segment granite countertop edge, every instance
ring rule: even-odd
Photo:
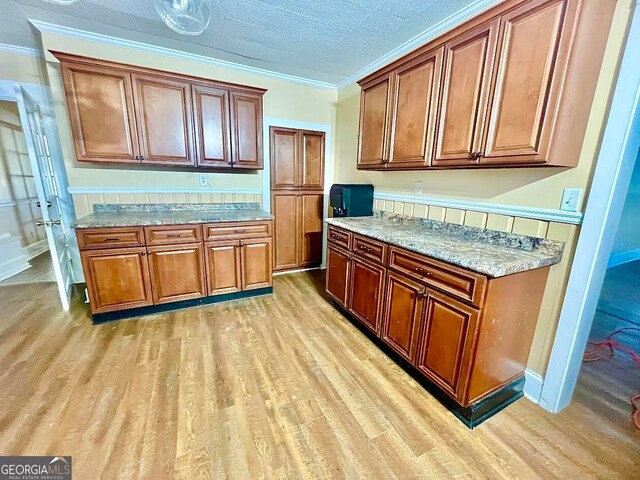
[[[350,218],[326,218],[325,223],[365,236],[420,254],[495,278],[545,267],[559,263],[562,257],[564,244],[556,241],[540,240],[539,245],[531,251],[521,250],[516,248],[493,245],[486,242],[482,242],[484,249],[488,251],[492,249],[495,251],[495,256],[490,263],[484,262],[475,258],[474,253],[462,253],[456,252],[449,247],[446,251],[438,250],[437,237],[430,237],[428,243],[417,245],[408,240],[396,237],[391,233],[382,234],[366,227],[349,222]],[[441,238],[468,244],[470,240],[460,238],[453,235],[441,234]],[[520,250],[523,257],[515,260],[513,258],[505,259],[500,257],[506,254],[510,257],[517,256]],[[393,220],[377,219],[382,224],[387,223],[393,227]],[[425,227],[415,226],[416,232]]]
[[[246,209],[242,210],[202,211],[200,210],[129,212],[95,212],[79,219],[71,224],[71,228],[78,229],[120,227],[135,227],[216,223],[262,221],[273,220],[273,215],[260,209],[252,210]]]

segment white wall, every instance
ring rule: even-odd
[[[640,153],[639,151],[635,165],[628,193],[625,202],[621,219],[618,227],[610,260],[609,265],[612,266],[638,259],[640,259]]]

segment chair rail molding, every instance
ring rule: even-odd
[[[514,205],[490,203],[479,201],[453,199],[449,199],[442,197],[432,197],[420,195],[405,194],[381,191],[374,192],[374,199],[380,200],[401,202],[480,212],[497,214],[502,215],[578,225],[582,224],[583,214],[580,212],[574,212],[550,209]]]
[[[96,186],[79,186],[75,187],[71,186],[67,190],[72,195],[124,194],[158,194],[165,193],[169,194],[176,193],[191,194],[189,193],[214,194],[262,194],[262,188],[235,188],[225,189],[203,188],[171,187],[138,187],[134,186],[130,187]]]

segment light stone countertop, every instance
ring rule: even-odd
[[[325,220],[328,224],[400,247],[492,277],[499,277],[556,264],[561,260],[564,246],[562,242],[447,223],[380,212],[375,212],[374,217],[360,217],[330,218]]]
[[[76,229],[136,226],[171,225],[187,224],[259,221],[273,220],[273,215],[261,209],[258,203],[238,203],[234,204],[141,204],[115,205],[95,205],[93,213],[79,219],[71,226]]]

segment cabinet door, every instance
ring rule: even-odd
[[[270,150],[271,172],[271,189],[292,189],[298,187],[298,168],[299,162],[298,131],[295,129],[272,127],[270,129]]]
[[[265,239],[241,240],[241,276],[242,290],[248,290],[269,287],[272,285],[272,263],[271,238],[263,238]]]
[[[348,311],[365,326],[377,334],[379,330],[382,313],[385,276],[385,268],[383,267],[362,259],[357,256],[353,256],[351,261],[350,284],[348,303]]]
[[[194,85],[192,90],[195,124],[196,144],[197,162],[198,166],[221,167],[231,167],[231,136],[229,128],[229,94],[227,90]]]
[[[475,164],[482,140],[482,128],[485,118],[491,77],[497,40],[498,19],[488,24],[481,25],[454,39],[445,45],[443,79],[438,126],[436,137],[436,150],[432,165],[437,166]]]
[[[418,349],[416,356],[415,365],[419,370],[446,391],[456,398],[461,399],[463,395],[470,366],[470,360],[478,315],[477,310],[447,296],[429,290],[423,316]]]
[[[303,130],[299,132],[300,154],[300,162],[298,170],[298,185],[303,189],[323,189],[324,185],[325,140],[325,132],[307,131]]]
[[[203,247],[201,243],[181,246],[160,246],[147,248],[154,304],[160,304],[204,297],[206,293],[206,284],[203,259]]]
[[[388,168],[398,167],[403,168],[428,166],[432,157],[442,65],[443,47],[431,52],[407,64],[394,72],[394,88],[393,113],[391,129],[391,146]]]
[[[484,150],[480,163],[540,163],[545,161],[552,127],[552,116],[548,105],[552,98],[551,91],[553,78],[556,71],[556,61],[563,28],[567,0],[529,2],[502,17],[500,31],[500,46]]]
[[[361,96],[358,168],[379,168],[385,164],[388,159],[388,151],[389,145],[388,136],[391,108],[391,76],[387,75],[363,87]]]
[[[143,164],[176,165],[190,166],[195,164],[191,94],[189,83],[169,77],[136,74],[132,74],[137,117],[137,124],[141,155]]]
[[[386,289],[384,310],[380,336],[386,343],[407,360],[411,362],[414,360],[418,339],[420,322],[422,313],[425,287],[421,284],[389,270],[386,279]]]
[[[245,93],[230,91],[231,108],[230,112],[232,125],[231,135],[232,143],[232,159],[234,168],[254,169],[263,169],[262,125],[263,121],[262,104],[262,95],[257,94]]]
[[[90,300],[91,309],[93,313],[101,313],[147,306],[152,305],[152,295],[146,251],[145,247],[138,247],[80,252]]]
[[[307,267],[319,265],[322,260],[323,226],[323,208],[324,194],[311,194],[303,193],[298,197],[299,205],[300,245],[299,252],[300,256],[298,261],[300,267]]]
[[[238,292],[241,290],[241,258],[239,244],[237,240],[231,241],[209,242],[205,243],[206,257],[207,285],[208,295],[214,295]]]
[[[346,308],[348,303],[349,284],[351,263],[349,253],[330,244],[327,249],[326,270],[326,292],[330,297],[342,306]]]
[[[133,98],[130,74],[116,69],[61,62],[61,69],[76,154],[78,161],[138,163],[138,146],[133,105]]]
[[[275,218],[274,223],[274,269],[275,271],[297,268],[300,248],[299,221],[300,217],[299,210],[298,193],[295,191],[291,192],[275,192],[272,196],[272,212]]]

